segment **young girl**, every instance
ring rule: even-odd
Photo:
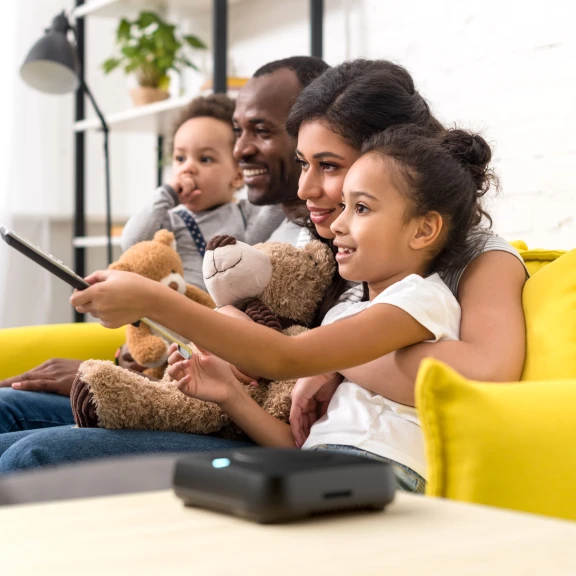
[[[311,377],[322,387],[330,379],[335,387],[347,373],[347,369],[373,360],[391,352],[419,342],[459,339],[460,309],[457,300],[436,272],[459,264],[466,256],[467,236],[482,214],[479,199],[488,186],[490,150],[483,138],[453,129],[439,137],[422,128],[407,126],[387,130],[370,141],[347,174],[344,184],[341,213],[332,224],[340,275],[345,279],[366,283],[369,302],[339,304],[326,316],[322,326],[296,337],[287,337],[268,328],[208,311],[157,284],[131,274],[106,271],[93,274],[88,280],[94,286],[72,296],[72,303],[80,312],[90,312],[106,326],[119,326],[145,315],[184,335],[206,351],[185,362],[176,352],[171,356],[169,372],[185,394],[216,403],[258,444],[287,447],[301,444],[308,432],[307,426],[294,426],[295,432],[262,410],[245,392],[232,373],[228,361],[248,373],[272,379]],[[351,447],[370,457],[380,457],[393,462],[402,488],[422,491],[425,468],[422,438],[415,410],[378,395],[347,380],[339,386],[330,403],[327,416],[313,426],[304,448],[326,448]]]
[[[201,269],[206,242],[215,235],[226,234],[233,235],[239,240],[252,244],[265,241],[280,223],[284,216],[282,210],[261,209],[244,199],[234,202],[235,192],[242,186],[243,178],[241,171],[233,156],[234,138],[232,118],[234,110],[234,101],[222,93],[194,99],[184,111],[178,121],[173,140],[172,176],[170,183],[158,188],[149,202],[127,222],[122,235],[122,250],[140,241],[152,239],[156,231],[162,228],[174,231],[178,252],[182,259],[186,281],[205,290]]]

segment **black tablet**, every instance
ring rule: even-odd
[[[78,275],[61,261],[52,255],[46,252],[23,237],[10,230],[3,226],[0,226],[0,235],[5,242],[56,276],[64,281],[77,290],[82,290],[90,286],[82,277]],[[141,321],[170,341],[174,342],[178,345],[180,353],[186,358],[190,358],[193,353],[191,347],[183,341],[181,337],[165,328],[146,318],[142,318]]]

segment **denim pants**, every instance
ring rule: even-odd
[[[0,475],[40,466],[53,465],[116,456],[173,452],[192,452],[209,451],[254,445],[249,442],[223,439],[211,436],[169,432],[138,430],[111,430],[96,428],[75,428],[69,397],[46,393],[18,391],[3,387],[0,391]]]
[[[45,428],[66,425],[73,425],[74,421],[69,397],[50,393],[24,391],[20,391],[9,388],[0,388],[0,435],[4,433]]]
[[[340,445],[324,444],[313,447],[312,450],[328,450],[344,452],[354,454],[366,458],[389,463],[392,465],[398,488],[403,491],[421,494],[425,492],[426,481],[417,473],[413,470],[401,464],[384,457],[378,455],[352,446]]]
[[[68,425],[57,427],[0,434],[0,475],[7,474],[41,466],[54,465],[116,456],[167,453],[172,452],[197,452],[222,450],[255,445],[251,442],[218,438],[214,436],[144,430],[112,430],[97,428],[76,428]]]

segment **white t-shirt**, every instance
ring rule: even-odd
[[[377,454],[404,465],[426,478],[426,468],[423,437],[416,409],[393,401],[371,392],[345,379],[337,389],[329,405],[326,415],[313,425],[309,436],[302,449],[308,449],[325,444],[348,445]],[[330,309],[322,324],[329,324],[361,312],[376,304],[390,304],[404,310],[435,336],[430,342],[441,340],[459,340],[461,310],[456,298],[437,273],[426,278],[416,275],[411,275],[389,287],[370,302],[344,302]]]

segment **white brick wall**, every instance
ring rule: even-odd
[[[494,144],[495,166],[501,178],[502,193],[490,203],[496,230],[508,239],[523,238],[532,246],[561,247],[570,248],[576,246],[576,204],[574,198],[576,182],[576,141],[573,130],[576,126],[576,45],[573,28],[576,3],[558,0],[537,3],[489,0],[482,1],[460,0],[396,2],[384,0],[362,0],[362,25],[353,32],[366,38],[364,56],[388,58],[405,65],[412,73],[421,92],[426,96],[441,119],[446,123],[457,122],[464,127],[478,129]]]

